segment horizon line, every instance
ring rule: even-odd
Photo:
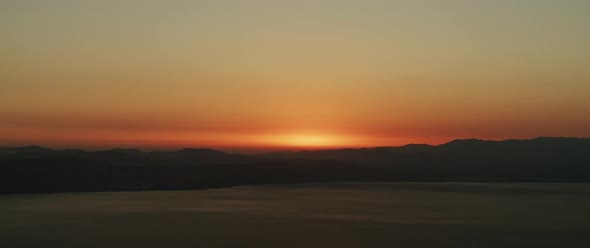
[[[184,150],[208,150],[220,152],[228,154],[242,154],[247,155],[263,154],[279,152],[295,152],[318,151],[328,151],[354,149],[367,149],[390,148],[397,148],[415,145],[421,145],[435,147],[441,146],[458,141],[472,141],[495,142],[518,141],[528,141],[542,139],[590,139],[590,137],[557,136],[556,136],[536,136],[538,137],[517,139],[518,138],[498,139],[466,138],[459,138],[438,144],[414,143],[408,143],[403,145],[393,146],[371,146],[351,147],[314,148],[290,149],[277,149],[273,151],[270,147],[267,152],[250,153],[234,152],[228,152],[223,150],[248,149],[262,149],[262,147],[228,147],[224,148],[222,147],[185,147],[168,150],[164,149],[152,149],[154,150],[131,147],[114,147],[102,149],[65,148],[57,148],[49,146],[37,145],[13,146],[0,146],[0,149],[34,148],[62,151],[73,150],[79,150],[87,152],[95,152],[121,150],[136,150],[142,152],[176,152]]]

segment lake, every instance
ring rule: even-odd
[[[283,185],[249,186],[208,190],[179,191],[79,193],[21,195],[0,195],[0,247],[226,247],[508,247],[590,247],[590,184],[476,183],[314,183]]]

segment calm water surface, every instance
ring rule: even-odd
[[[326,183],[240,187],[214,190],[53,194],[0,196],[0,247],[590,247],[590,184],[495,184],[473,183]]]

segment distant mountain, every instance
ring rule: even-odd
[[[75,149],[60,150],[56,150],[34,146],[18,147],[0,148],[0,159],[30,159],[34,158],[45,159],[66,158],[93,161],[102,161],[109,164],[128,163],[134,164],[139,163],[149,164],[153,163],[162,164],[179,164],[202,165],[231,164],[255,162],[261,159],[245,155],[229,154],[223,152],[210,149],[194,148],[188,148],[170,152],[154,151],[156,152],[146,152],[136,149],[122,149],[118,148],[109,150],[97,151],[87,151]]]
[[[0,156],[21,155],[41,154],[49,152],[52,152],[52,150],[38,146],[27,146],[23,147],[8,147],[0,148]]]
[[[412,144],[399,147],[384,147],[366,148],[350,149],[324,150],[305,151],[295,152],[278,152],[262,154],[258,157],[269,159],[313,159],[336,160],[360,163],[387,163],[390,158],[396,158],[400,156],[412,156],[432,152],[436,148],[435,146],[418,144]]]
[[[276,152],[253,156],[226,153],[209,149],[185,149],[169,152],[145,152],[133,149],[115,149],[103,151],[55,150],[35,146],[6,148],[0,148],[0,194],[90,191],[159,190],[212,188],[251,184],[340,181],[475,181],[498,182],[590,182],[590,139],[580,138],[554,138],[542,137],[529,140],[490,141],[473,139],[456,140],[437,146],[415,144],[397,147],[386,147],[288,152]]]
[[[474,139],[460,139],[436,146],[420,144],[414,144],[397,147],[385,147],[350,149],[326,150],[291,152],[278,152],[259,155],[260,157],[270,159],[320,159],[346,161],[362,164],[389,164],[419,157],[423,160],[429,158],[434,161],[423,161],[431,163],[439,163],[434,160],[443,158],[458,161],[476,160],[470,162],[479,163],[486,161],[477,161],[485,156],[495,161],[503,158],[507,161],[496,161],[506,163],[517,162],[513,159],[526,158],[531,160],[546,159],[545,163],[551,163],[553,158],[589,159],[590,149],[590,138],[554,138],[542,137],[528,140],[514,140],[494,141]]]

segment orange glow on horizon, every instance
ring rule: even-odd
[[[480,1],[453,1],[443,6],[438,0],[410,1],[364,0],[360,1],[315,0],[303,5],[296,1],[184,1],[180,4],[171,4],[167,1],[71,1],[34,1],[0,1],[0,30],[9,37],[0,42],[0,147],[34,145],[61,148],[105,149],[120,147],[160,150],[203,147],[226,151],[255,150],[293,150],[397,146],[412,143],[439,144],[460,138],[474,138],[495,140],[532,138],[542,136],[590,137],[590,83],[589,14],[590,1]]]
[[[266,144],[267,142],[269,146],[293,147],[306,148],[317,148],[334,147],[351,146],[358,145],[352,137],[340,135],[316,134],[281,134],[279,135],[269,135],[263,139]]]

